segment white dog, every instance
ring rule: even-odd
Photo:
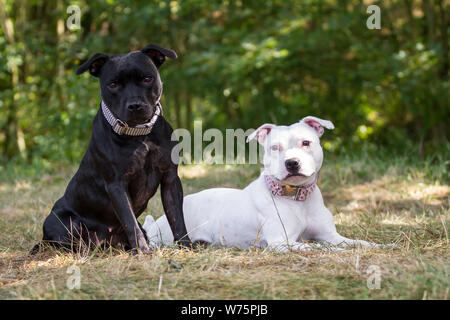
[[[346,245],[378,246],[365,241],[348,239],[337,233],[332,214],[325,206],[320,189],[316,185],[323,158],[323,152],[319,140],[325,129],[334,129],[333,123],[309,115],[297,123],[287,126],[277,126],[273,124],[264,124],[249,136],[247,142],[255,138],[265,148],[264,163],[264,170],[259,178],[242,190],[227,188],[215,188],[202,191],[185,197],[183,206],[185,222],[190,239],[194,242],[204,242],[217,246],[237,247],[244,249],[253,246],[267,247],[279,251],[309,249],[313,246],[337,249]],[[173,243],[172,233],[165,214],[156,221],[149,214],[143,225],[151,246],[168,245]],[[304,243],[305,240],[315,240],[322,244],[315,245]]]

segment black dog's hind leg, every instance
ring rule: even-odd
[[[29,255],[34,255],[43,250],[44,245],[41,240],[40,242],[39,242],[29,251]]]
[[[45,250],[47,248],[45,247],[51,246],[55,248],[62,248],[67,250],[70,249],[70,245],[67,244],[65,245],[61,243],[52,241],[42,240],[39,242],[29,251],[29,255],[33,256],[34,255]]]
[[[34,246],[30,253],[34,254],[38,252],[47,245],[57,248],[64,248],[73,251],[77,251],[81,241],[83,241],[82,236],[83,229],[82,224],[78,216],[65,208],[61,200],[56,202],[50,214],[46,218],[43,225],[43,240]],[[85,230],[84,234],[87,234],[87,230]]]

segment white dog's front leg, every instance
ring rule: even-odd
[[[337,232],[332,214],[325,206],[322,201],[318,207],[312,209],[315,211],[313,216],[310,219],[310,224],[306,233],[306,239],[311,239],[319,242],[328,249],[332,250],[336,250],[336,248],[344,248],[350,246],[354,246],[358,245],[369,248],[380,247],[380,245],[362,240],[356,240],[347,238],[342,236]]]
[[[334,246],[343,247],[351,246],[355,246],[359,245],[363,247],[370,248],[375,248],[380,247],[380,245],[375,243],[368,242],[363,240],[354,239],[350,239],[342,236],[337,233],[331,235],[328,237],[323,238],[325,239],[320,239],[321,242]]]

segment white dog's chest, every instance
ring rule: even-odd
[[[271,200],[271,206],[266,207],[263,213],[265,220],[274,222],[279,221],[280,227],[290,235],[294,236],[297,233],[299,237],[306,229],[308,224],[306,208],[303,202],[296,201],[289,199],[274,196]]]

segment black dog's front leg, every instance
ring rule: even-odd
[[[115,213],[123,228],[126,234],[133,253],[137,253],[137,249],[146,254],[150,253],[145,237],[141,229],[135,216],[126,191],[126,188],[123,182],[114,182],[107,185],[107,191],[113,205]]]
[[[177,174],[177,170],[175,168],[164,175],[161,184],[161,194],[163,207],[174,237],[174,241],[178,242],[179,245],[189,247],[191,246],[191,242],[187,234],[187,230],[185,224],[183,212],[183,192],[181,182]]]

